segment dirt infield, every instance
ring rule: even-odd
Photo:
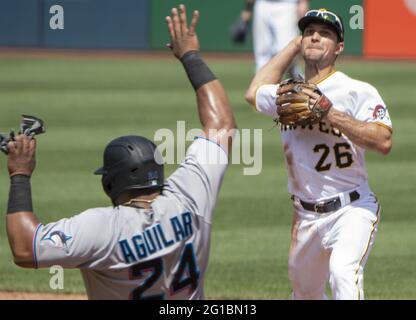
[[[87,300],[87,296],[83,294],[58,294],[44,293],[22,292],[0,292],[0,300]]]
[[[0,58],[51,58],[55,59],[64,58],[64,59],[71,58],[94,58],[92,59],[101,58],[106,59],[110,58],[125,59],[172,59],[172,55],[169,50],[163,51],[123,50],[93,49],[57,49],[49,48],[51,49],[33,48],[14,48],[2,47],[0,50]],[[230,53],[204,52],[203,56],[209,59],[234,60],[253,60],[253,53]]]
[[[46,293],[24,292],[0,292],[0,300],[89,300],[85,294],[58,294]],[[220,297],[208,297],[207,300],[226,300],[226,298]]]

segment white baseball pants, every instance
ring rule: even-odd
[[[364,300],[363,283],[363,271],[369,254],[374,242],[380,215],[380,207],[374,194],[369,194],[331,213],[322,214],[304,210],[298,200],[294,200],[294,216],[292,230],[292,237],[289,255],[289,277],[293,288],[292,299],[326,299],[325,290],[328,279],[333,299]]]

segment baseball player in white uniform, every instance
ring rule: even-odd
[[[276,119],[276,92],[284,72],[296,55],[301,53],[305,62],[305,80],[316,84],[333,105],[326,117],[318,124],[307,126],[280,126],[281,135],[288,175],[288,188],[293,200],[294,213],[289,260],[289,275],[292,286],[294,299],[324,299],[327,279],[334,299],[363,299],[363,270],[373,244],[380,217],[380,204],[369,186],[363,153],[368,149],[386,154],[391,150],[392,125],[386,105],[375,88],[367,83],[356,80],[335,69],[335,61],[344,48],[344,29],[342,21],[337,15],[324,9],[308,11],[298,24],[303,35],[296,38],[277,56],[272,59],[254,78],[246,94],[246,99],[255,106],[256,110]],[[318,99],[317,94],[306,89],[312,104]]]
[[[271,58],[282,50],[294,37],[298,35],[297,20],[304,15],[308,7],[308,0],[246,0],[245,8],[242,12],[240,18],[247,23],[253,18],[253,41],[256,70],[258,70],[268,62]],[[298,75],[301,71],[297,63],[293,63],[290,68],[289,71],[292,76]]]
[[[138,136],[123,136],[110,142],[104,152],[104,166],[94,173],[102,175],[102,185],[114,206],[89,209],[75,216],[46,224],[40,223],[33,211],[30,186],[30,177],[34,169],[36,141],[23,135],[17,136],[16,141],[10,142],[8,164],[11,180],[7,220],[7,231],[15,262],[21,267],[38,268],[60,265],[65,268],[80,268],[89,299],[204,299],[203,284],[209,255],[212,215],[228,161],[228,152],[231,142],[229,133],[235,128],[234,118],[225,92],[222,86],[199,55],[199,45],[195,30],[199,15],[195,10],[189,27],[186,21],[185,7],[181,5],[180,10],[172,9],[172,16],[166,18],[171,39],[169,46],[177,58],[181,61],[196,92],[199,116],[204,128],[189,148],[186,157],[178,169],[164,182],[163,169],[156,146],[148,139]]]

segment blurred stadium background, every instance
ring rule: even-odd
[[[47,133],[38,139],[38,163],[32,184],[35,212],[44,223],[73,215],[91,207],[110,205],[93,170],[100,165],[102,150],[108,141],[119,135],[138,134],[153,138],[157,128],[168,128],[176,133],[176,121],[185,120],[187,129],[198,127],[194,93],[181,67],[164,47],[168,40],[164,18],[179,1],[165,0],[0,0],[0,131],[17,130],[21,114],[32,114],[45,119]],[[200,9],[201,19],[198,31],[202,48],[211,67],[223,82],[232,103],[240,129],[263,129],[263,171],[257,176],[243,176],[243,165],[231,165],[226,176],[215,214],[211,252],[206,282],[207,298],[242,299],[289,299],[290,287],[287,275],[287,257],[291,219],[291,206],[286,187],[286,176],[278,133],[269,119],[254,112],[242,97],[254,73],[251,40],[243,46],[232,45],[227,32],[243,6],[243,0],[186,0],[187,10]],[[353,77],[373,84],[380,92],[389,108],[394,128],[394,143],[392,153],[386,157],[371,152],[366,155],[371,185],[382,203],[382,216],[376,243],[368,262],[365,275],[366,298],[371,299],[416,299],[416,225],[415,208],[416,154],[414,148],[415,109],[416,45],[412,33],[416,25],[416,3],[412,0],[351,0],[311,0],[311,7],[325,7],[340,13],[346,25],[346,51],[337,68]],[[0,292],[84,293],[82,280],[78,270],[65,271],[65,290],[54,291],[49,286],[51,275],[48,270],[23,270],[13,264],[7,240],[4,219],[0,223]],[[6,157],[0,156],[0,204],[6,209],[8,189]],[[54,4],[64,7],[64,30],[52,30],[49,25],[52,15],[49,11]],[[358,24],[360,8],[364,10],[364,28],[351,29]],[[167,165],[167,175],[174,170],[175,165]]]

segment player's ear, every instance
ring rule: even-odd
[[[344,48],[344,42],[339,42],[337,43],[337,47],[335,53],[338,56],[343,52]]]

